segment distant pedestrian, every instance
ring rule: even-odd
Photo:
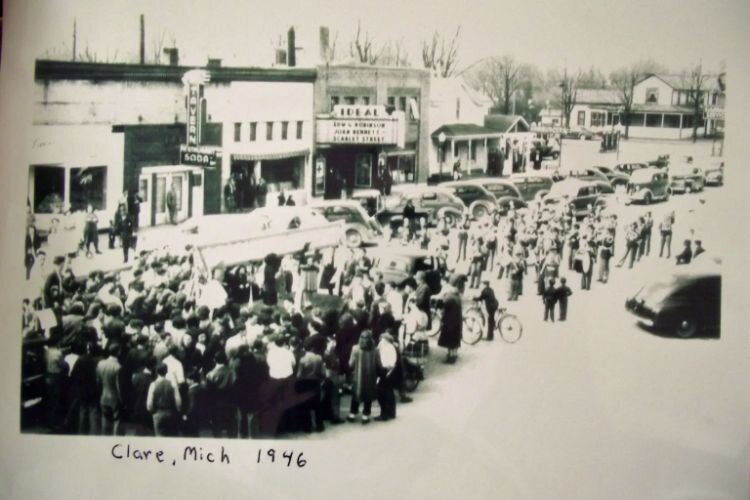
[[[499,304],[493,289],[491,288],[489,280],[483,280],[483,287],[479,295],[476,299],[484,303],[487,314],[487,331],[485,336],[485,340],[490,341],[494,340],[495,320],[495,315],[498,308]]]
[[[693,257],[692,244],[690,240],[684,240],[684,247],[681,253],[677,257],[676,261],[677,265],[690,264]]]
[[[659,257],[663,257],[665,246],[667,250],[667,258],[671,258],[671,244],[673,227],[675,220],[674,212],[666,215],[659,226],[661,239],[660,244],[660,252]]]
[[[98,245],[98,217],[94,211],[91,203],[87,204],[86,213],[85,234],[84,238],[87,257],[93,257],[90,248],[93,243],[96,254],[101,254]]]
[[[166,205],[170,224],[176,224],[177,198],[177,192],[176,183],[172,182],[170,189],[167,193],[166,198]]]
[[[568,308],[568,298],[572,295],[572,291],[567,285],[567,281],[565,277],[560,278],[560,285],[556,288],[557,302],[559,305],[559,321],[566,321]]]
[[[544,291],[542,295],[544,306],[544,321],[555,321],[554,316],[554,311],[558,293],[555,287],[556,278],[550,278]]]
[[[695,247],[693,253],[692,260],[694,260],[701,254],[705,252],[705,250],[703,246],[702,245],[702,241],[700,240],[696,240],[695,243]]]

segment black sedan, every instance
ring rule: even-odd
[[[628,311],[636,316],[642,325],[661,334],[683,338],[689,338],[699,335],[720,337],[721,275],[714,271],[676,273],[675,274],[654,280],[642,287],[637,293],[627,300],[625,306]]]

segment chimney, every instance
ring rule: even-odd
[[[319,48],[320,52],[319,56],[321,61],[327,61],[328,57],[330,38],[330,33],[329,28],[325,26],[321,26],[319,32]]]
[[[223,60],[216,58],[209,58],[208,60],[207,67],[210,68],[220,68],[221,66],[221,61]]]
[[[293,67],[296,66],[296,49],[295,32],[294,27],[290,27],[288,31],[287,42],[287,62],[289,67]]]
[[[142,13],[140,16],[140,63],[141,65],[145,64],[145,18]]]
[[[164,52],[168,57],[168,64],[171,66],[179,66],[179,57],[178,50],[175,46],[174,48],[164,48]]]

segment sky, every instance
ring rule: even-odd
[[[6,15],[10,17],[18,2],[29,3],[40,15],[35,19],[38,24],[27,39],[37,55],[59,58],[71,52],[74,17],[77,25],[79,55],[87,48],[100,59],[137,60],[138,48],[139,14],[145,14],[147,59],[153,56],[156,39],[163,38],[165,46],[177,43],[182,64],[203,65],[209,56],[223,59],[225,65],[268,65],[272,60],[274,42],[293,24],[298,32],[298,45],[309,51],[314,49],[318,27],[323,25],[338,33],[338,54],[348,52],[348,43],[354,36],[358,21],[377,43],[388,41],[399,42],[408,50],[412,64],[420,64],[421,42],[430,38],[434,30],[452,34],[460,24],[459,69],[485,57],[510,54],[520,61],[534,64],[543,69],[567,67],[573,69],[601,68],[605,73],[643,58],[653,58],[676,72],[700,61],[710,70],[716,70],[727,54],[743,49],[733,35],[741,31],[750,11],[750,1],[651,0],[607,1],[539,0],[509,1],[464,0],[448,2],[439,0],[387,0],[347,2],[340,0],[317,0],[313,2],[278,0],[145,1],[6,0]]]

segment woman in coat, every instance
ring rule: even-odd
[[[454,287],[450,286],[445,292],[443,299],[443,314],[441,320],[441,331],[438,341],[438,345],[447,349],[448,351],[445,362],[451,364],[455,363],[457,356],[457,351],[461,344],[463,319],[462,316],[462,306],[460,297],[457,291]]]
[[[370,420],[372,402],[377,394],[377,378],[382,368],[371,330],[364,330],[361,335],[358,343],[352,350],[349,362],[353,375],[352,397],[350,408],[350,413],[346,419],[350,422],[354,422],[359,412],[359,402],[363,403],[363,410],[362,423],[367,424]]]

